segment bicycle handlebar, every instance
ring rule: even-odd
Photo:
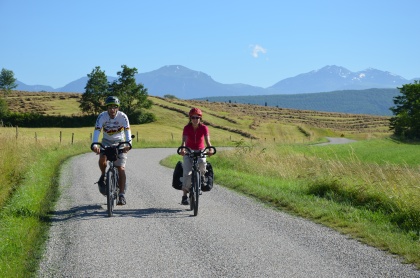
[[[212,149],[213,151],[212,155],[216,154],[216,148],[212,146],[206,147],[204,150],[195,152],[188,147],[186,146],[180,146],[177,150],[177,154],[178,152],[179,156],[182,149],[186,149],[188,154],[186,155],[192,156],[196,156],[203,157],[209,154],[205,151],[208,150]]]
[[[99,145],[101,150],[101,154],[107,148],[114,147],[118,149],[119,153],[120,153],[124,150],[120,149],[120,147],[121,145],[128,144],[130,151],[132,148],[132,146],[130,142],[128,141],[124,141],[126,142],[119,142],[118,145],[112,146],[104,146],[102,143],[98,142],[93,142],[90,147],[93,152],[93,149],[94,145]]]

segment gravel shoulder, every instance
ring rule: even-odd
[[[200,199],[199,215],[195,218],[187,207],[180,205],[181,193],[171,187],[173,170],[159,165],[159,161],[170,154],[174,154],[176,149],[133,149],[129,154],[127,165],[128,187],[126,206],[116,208],[115,217],[109,218],[106,213],[106,198],[99,193],[96,183],[99,173],[96,154],[90,153],[71,158],[63,167],[60,181],[62,194],[56,206],[49,237],[38,275],[40,277],[190,277],[420,277],[420,272],[411,265],[402,264],[399,259],[386,253],[360,243],[323,226],[315,224],[307,220],[268,208],[258,202],[217,185],[211,192],[204,192]]]

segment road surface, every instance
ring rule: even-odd
[[[57,204],[45,253],[40,264],[39,277],[322,277],[420,277],[420,273],[411,265],[402,264],[399,259],[376,249],[360,243],[321,225],[268,208],[248,198],[216,185],[212,192],[204,192],[200,200],[199,214],[195,218],[187,207],[180,205],[181,192],[171,188],[172,170],[159,165],[160,159],[175,153],[177,149],[133,149],[129,154],[127,169],[128,180],[127,205],[116,209],[114,218],[107,217],[105,200],[94,183],[98,180],[97,156],[92,153],[77,156],[68,161],[63,168],[60,181],[62,194]]]
[[[344,138],[331,137],[327,137],[325,138],[329,141],[325,143],[315,144],[318,146],[326,145],[337,144],[345,144],[355,142],[357,141],[355,140]]]

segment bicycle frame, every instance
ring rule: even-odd
[[[116,161],[119,154],[121,154],[124,150],[120,148],[122,144],[123,145],[127,144],[131,150],[132,146],[129,142],[119,142],[118,145],[110,146],[105,146],[98,142],[91,143],[91,148],[92,150],[94,145],[99,145],[101,154],[107,155],[107,161],[109,162],[109,166],[106,175],[106,186],[107,204],[107,208],[108,216],[111,217],[113,216],[113,211],[116,204],[119,193],[119,182],[118,169],[114,165],[114,161]]]
[[[216,148],[211,146],[199,151],[193,151],[188,147],[182,146],[178,148],[177,153],[180,154],[181,150],[184,149],[188,152],[186,155],[193,159],[192,168],[191,186],[189,194],[190,204],[190,208],[193,212],[194,216],[197,216],[198,213],[199,197],[201,194],[201,174],[199,170],[198,159],[201,158],[205,158],[209,153],[205,151],[212,149],[214,155],[216,152]]]

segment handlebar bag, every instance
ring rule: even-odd
[[[181,180],[183,176],[183,166],[181,161],[178,161],[176,165],[174,170],[173,175],[172,187],[177,190],[182,190],[182,182]]]
[[[106,148],[104,153],[109,161],[116,161],[118,158],[118,149],[116,148]]]

